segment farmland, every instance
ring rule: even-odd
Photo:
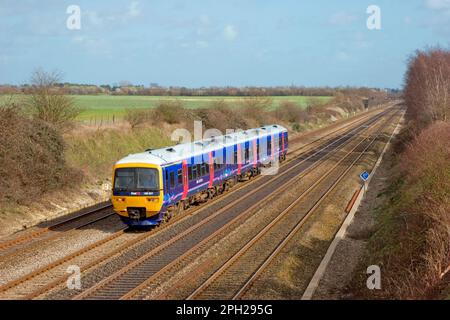
[[[162,100],[177,100],[183,103],[186,108],[197,108],[210,106],[212,102],[219,100],[225,100],[231,107],[237,104],[243,97],[228,97],[205,96],[200,97],[176,96],[125,96],[103,95],[73,95],[76,105],[84,110],[78,117],[79,120],[89,120],[94,118],[98,119],[102,118],[106,119],[110,119],[114,116],[117,120],[123,117],[125,109],[130,108],[142,109],[143,108],[153,108]],[[333,97],[320,96],[322,97],[294,96],[274,96],[272,108],[276,108],[282,101],[290,101],[295,103],[304,108],[310,99],[316,99],[324,103],[330,100]],[[8,100],[11,96],[0,96],[0,104]],[[16,95],[11,98],[14,100],[20,100],[24,96]]]

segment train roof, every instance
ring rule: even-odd
[[[287,131],[287,129],[282,126],[275,124],[233,133],[225,135],[213,137],[188,143],[180,144],[158,149],[150,149],[141,153],[131,154],[118,161],[116,164],[139,163],[154,164],[161,165],[178,162],[191,157],[200,156],[211,151],[214,151],[237,143],[241,143],[258,137],[262,137]]]

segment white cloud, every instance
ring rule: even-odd
[[[196,46],[199,48],[207,48],[209,45],[210,44],[206,41],[204,41],[198,40],[200,41],[196,41]]]
[[[433,13],[430,18],[423,22],[423,26],[430,28],[434,33],[438,34],[447,38],[450,36],[450,0],[424,0],[425,7]]]
[[[350,59],[350,55],[346,52],[342,51],[339,51],[338,53],[337,51],[336,58],[341,61],[346,61]]]
[[[99,55],[109,55],[111,52],[111,47],[110,45],[105,39],[101,38],[95,38],[86,36],[82,36],[78,35],[72,38],[73,43],[77,44],[83,48],[88,52],[92,54]]]
[[[450,0],[425,0],[425,3],[427,7],[433,10],[450,10]]]
[[[362,32],[357,32],[354,37],[354,43],[357,48],[363,49],[367,49],[373,47],[374,43],[373,42],[368,40],[366,36],[367,35]]]
[[[140,5],[138,1],[134,1],[129,5],[127,15],[131,17],[136,17],[140,15],[141,13]]]
[[[127,23],[131,19],[141,16],[142,12],[139,1],[132,1],[129,5],[125,10],[116,10],[115,12],[105,13],[87,10],[82,12],[82,19],[86,16],[89,25],[97,27],[119,23]]]
[[[199,21],[200,19],[200,23],[203,25],[209,25],[211,21],[210,20],[209,16],[207,15],[201,15]]]
[[[97,12],[93,11],[84,11],[86,12],[82,12],[82,14],[86,15],[89,21],[92,25],[100,25],[103,23],[103,19],[99,16]]]
[[[201,15],[197,22],[196,20],[197,27],[196,31],[197,35],[202,36],[206,35],[211,32],[211,21],[208,15]]]
[[[349,13],[345,12],[341,11],[343,12],[339,12],[335,13],[330,17],[329,22],[330,24],[335,25],[346,25],[356,21],[357,17]]]
[[[6,64],[4,65],[8,64],[8,63],[10,59],[10,57],[6,55],[0,55],[0,64]]]
[[[85,37],[81,36],[75,36],[73,39],[74,42],[77,43],[83,43],[85,41]]]
[[[223,34],[226,39],[230,41],[232,41],[237,38],[238,34],[238,32],[235,26],[231,25],[227,25],[224,29]]]

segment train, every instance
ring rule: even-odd
[[[206,139],[176,145],[158,149],[149,149],[144,152],[129,155],[117,161],[113,167],[111,202],[115,211],[124,223],[130,226],[155,226],[167,221],[186,210],[192,205],[205,202],[227,191],[239,182],[247,180],[261,173],[261,171],[275,163],[285,161],[288,149],[288,130],[280,125],[274,124],[218,136],[212,136]]]

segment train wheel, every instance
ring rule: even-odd
[[[169,210],[169,209],[164,213],[163,222],[166,223],[172,218],[172,212],[173,214],[172,210]]]
[[[184,210],[184,206],[183,202],[178,202],[175,209],[174,214],[174,216],[178,216],[178,215],[182,214],[183,210]]]

